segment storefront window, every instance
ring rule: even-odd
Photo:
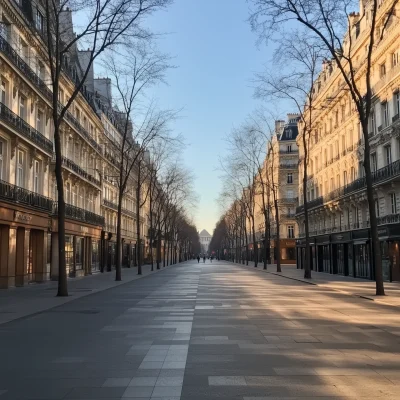
[[[65,249],[66,265],[66,269],[67,273],[72,272],[73,270],[73,237],[68,235],[66,235],[65,238]]]
[[[370,278],[370,264],[369,249],[369,245],[365,244],[358,244],[354,246],[355,254],[355,267],[356,277],[365,278]]]
[[[323,272],[325,272],[329,273],[330,271],[330,258],[329,245],[324,245],[323,248]]]
[[[99,241],[93,240],[92,243],[92,261],[91,265],[92,271],[99,271],[100,267],[99,256]]]
[[[354,245],[350,244],[348,246],[348,272],[349,276],[355,276],[354,273],[353,253],[353,246]]]
[[[344,244],[338,244],[337,247],[337,273],[341,275],[344,275]]]
[[[389,246],[388,242],[384,241],[386,242],[381,242],[381,251],[382,265],[383,279],[387,281],[391,280],[390,279],[390,265],[389,250]]]
[[[83,268],[83,252],[84,238],[82,237],[76,237],[76,251],[75,256],[76,270],[82,270]]]

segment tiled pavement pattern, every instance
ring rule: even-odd
[[[270,274],[264,274],[248,268],[214,261],[210,264],[185,263],[115,288],[81,298],[45,312],[0,326],[0,400],[56,399],[83,400],[95,399],[110,400],[122,399],[197,400],[232,399],[250,400],[277,399],[400,399],[400,316],[398,309]]]

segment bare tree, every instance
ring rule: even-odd
[[[126,47],[118,55],[113,51],[103,64],[110,73],[113,80],[117,95],[114,113],[116,114],[120,129],[120,137],[110,141],[113,151],[117,155],[120,166],[116,180],[118,191],[118,198],[116,251],[117,255],[116,262],[116,281],[122,280],[121,258],[122,254],[121,232],[122,208],[123,198],[127,190],[132,189],[128,185],[133,175],[137,174],[136,185],[136,213],[142,207],[141,202],[137,196],[144,179],[142,164],[150,146],[156,140],[166,141],[170,139],[165,127],[174,115],[169,111],[158,111],[152,102],[146,106],[143,102],[144,93],[146,89],[159,82],[164,80],[164,74],[169,67],[167,55],[160,54],[148,45],[131,43],[131,45]],[[137,257],[138,263],[138,273],[141,274],[141,259]],[[140,251],[140,246],[136,246],[136,252]],[[140,240],[140,232],[138,232],[138,240]],[[137,213],[137,228],[139,218]],[[146,174],[150,169],[146,168]]]
[[[45,32],[40,32],[47,58],[46,62],[50,70],[50,80],[51,92],[49,96],[52,107],[52,118],[54,133],[54,144],[56,160],[55,171],[58,193],[58,247],[59,257],[58,296],[68,296],[65,253],[65,210],[64,183],[62,173],[62,149],[60,132],[66,117],[71,120],[68,110],[73,102],[79,94],[89,99],[89,94],[86,90],[85,82],[92,68],[94,62],[106,49],[117,45],[128,37],[134,37],[140,40],[146,40],[151,35],[143,27],[144,19],[155,11],[165,7],[169,4],[171,0],[95,0],[91,1],[69,0],[56,1],[42,0],[45,10]],[[74,86],[65,103],[59,101],[60,97],[60,78],[71,75]],[[84,17],[77,33],[73,33],[72,20],[72,14],[78,13]],[[86,52],[84,62],[79,63],[79,68],[73,68],[78,62],[78,46],[83,46],[90,49]]]
[[[398,23],[396,13],[398,6],[398,0],[389,0],[382,2],[374,0],[364,5],[360,16],[349,12],[349,8],[356,4],[347,0],[336,0],[332,1],[318,0],[252,0],[254,7],[250,19],[252,26],[259,34],[261,39],[270,38],[277,34],[282,34],[282,30],[289,30],[298,23],[308,30],[313,37],[317,37],[331,56],[332,64],[338,69],[357,111],[364,141],[364,164],[372,243],[372,250],[374,258],[376,289],[376,295],[384,295],[383,275],[380,244],[378,235],[371,166],[369,136],[368,128],[372,105],[373,95],[371,82],[372,60],[377,45],[383,38],[388,26]],[[363,47],[367,52],[361,61],[357,56],[357,49],[361,27],[363,27]]]
[[[296,31],[279,39],[279,49],[275,53],[274,62],[280,67],[277,73],[271,74],[269,70],[264,73],[258,74],[256,80],[257,85],[256,92],[257,97],[267,100],[288,100],[294,105],[299,116],[300,132],[300,138],[303,150],[302,187],[304,214],[305,246],[304,271],[304,278],[311,279],[309,217],[307,200],[307,191],[309,156],[309,150],[312,138],[315,138],[315,131],[316,127],[314,121],[317,110],[315,104],[315,94],[314,85],[320,69],[320,65],[327,53],[318,41],[314,40],[308,35],[300,31]]]

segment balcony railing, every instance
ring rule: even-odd
[[[75,220],[87,223],[92,225],[103,226],[105,222],[104,217],[78,207],[74,206],[70,204],[65,204],[65,216],[66,218]],[[58,203],[54,201],[53,206],[53,215],[57,215],[58,211]]]
[[[103,231],[104,229],[104,231],[116,234],[117,228],[115,225],[110,224],[106,224],[105,223]]]
[[[326,202],[338,199],[343,196],[362,190],[366,188],[366,177],[361,177],[352,182],[351,183],[334,190],[324,196],[314,200],[307,203],[308,205],[308,210],[322,205]],[[372,180],[374,185],[378,184],[395,177],[400,177],[400,159],[390,164],[373,172],[372,173]],[[303,205],[296,208],[296,213],[301,213],[305,210]]]
[[[295,217],[296,214],[292,213],[288,214],[289,213],[282,214],[282,213],[278,215],[282,218],[286,218],[288,219],[292,218],[296,218]]]
[[[297,169],[298,165],[297,163],[293,163],[287,164],[281,163],[280,166],[280,168],[285,169]]]
[[[109,208],[111,208],[115,210],[118,210],[118,204],[115,203],[109,200],[105,199],[103,199],[103,205]]]
[[[99,180],[92,175],[88,173],[85,171],[74,162],[71,160],[63,156],[62,159],[62,165],[76,173],[78,175],[84,178],[89,181],[95,185],[100,187],[101,185],[100,180]]]
[[[383,225],[387,224],[396,223],[400,222],[400,213],[395,213],[397,214],[391,214],[377,218],[377,221],[378,225]]]
[[[44,96],[50,101],[52,101],[52,92],[47,86],[42,79],[40,79],[37,75],[32,69],[19,55],[12,47],[4,38],[0,37],[0,49],[11,61],[17,68],[31,83],[35,85]],[[92,137],[85,129],[75,117],[68,111],[65,114],[65,120],[69,122],[98,152],[102,153],[101,147]],[[62,106],[59,102],[59,111]]]
[[[295,203],[297,202],[297,198],[293,197],[282,197],[278,199],[278,203]]]
[[[32,192],[21,187],[13,185],[4,181],[0,180],[0,199],[14,203],[12,204],[17,204],[30,207],[42,210],[51,213],[53,203],[52,199],[48,198],[37,193]]]
[[[300,152],[299,151],[298,149],[292,149],[291,151],[283,150],[279,150],[280,155],[281,154],[288,155],[294,154],[292,155],[296,155]]]
[[[53,143],[38,131],[32,127],[20,117],[9,109],[7,106],[0,102],[0,120],[6,123],[16,129],[22,136],[35,144],[44,151],[51,154],[53,153]]]

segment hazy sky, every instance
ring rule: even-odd
[[[220,215],[220,211],[216,200],[221,189],[220,174],[218,170],[219,158],[225,151],[224,137],[252,111],[261,103],[254,99],[251,84],[254,72],[262,70],[265,63],[270,60],[272,51],[264,46],[257,48],[255,36],[246,20],[248,15],[248,3],[244,0],[175,0],[173,5],[167,11],[154,15],[151,20],[151,29],[160,32],[170,33],[159,41],[160,50],[175,56],[174,64],[179,68],[170,71],[167,76],[168,86],[158,86],[155,92],[161,106],[179,109],[183,106],[182,118],[174,123],[175,130],[185,136],[188,146],[183,153],[184,162],[193,170],[196,177],[195,186],[199,199],[195,220],[198,230],[207,229],[211,234]]]

